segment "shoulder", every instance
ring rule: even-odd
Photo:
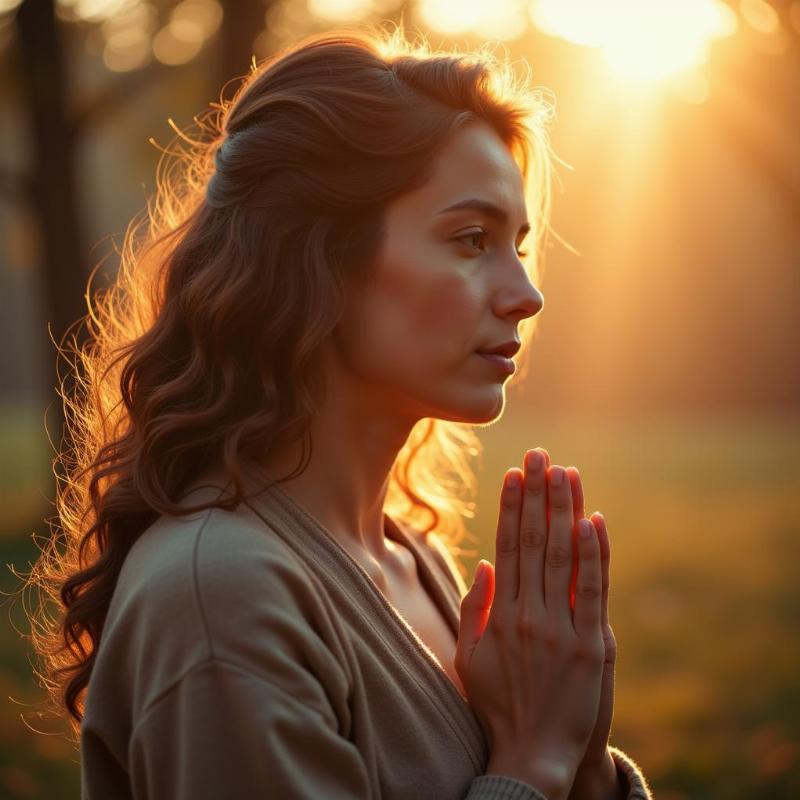
[[[120,574],[101,640],[98,667],[107,674],[122,671],[133,684],[139,711],[205,660],[223,661],[274,683],[290,693],[296,689],[293,662],[315,664],[321,682],[339,687],[346,682],[338,662],[337,631],[332,628],[329,601],[312,571],[282,539],[244,503],[231,510],[215,507],[185,516],[162,516],[133,544]]]
[[[312,579],[306,565],[275,531],[243,502],[232,511],[216,506],[183,516],[162,515],[136,540],[124,562],[117,589],[121,597],[137,597],[140,602],[162,608],[180,608],[184,604],[216,604],[224,600],[226,606],[244,596],[252,600],[285,600],[281,590],[291,588],[302,593],[312,591]],[[192,503],[215,499],[208,493],[193,493]]]

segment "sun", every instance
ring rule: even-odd
[[[711,40],[732,34],[738,25],[735,13],[719,0],[619,0],[615,2],[599,0],[539,0],[531,8],[532,21],[544,32],[579,44],[601,48],[611,70],[620,76],[633,80],[657,80],[706,63]]]

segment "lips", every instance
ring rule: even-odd
[[[499,355],[510,359],[517,353],[521,345],[517,340],[512,340],[492,348],[483,349],[475,352],[477,352],[482,355]]]
[[[514,361],[509,358],[498,353],[485,353],[476,351],[477,355],[494,365],[506,374],[512,374],[515,372],[516,368]]]

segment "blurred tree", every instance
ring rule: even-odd
[[[32,153],[31,173],[25,183],[38,220],[43,256],[45,307],[51,335],[59,343],[70,325],[84,313],[85,249],[83,216],[76,178],[75,153],[76,139],[67,109],[67,80],[62,47],[57,27],[53,0],[25,0],[17,11],[16,22],[18,34],[17,67]],[[50,432],[55,444],[62,439],[63,423],[61,404],[57,404],[56,428]]]
[[[220,88],[235,77],[248,74],[252,57],[252,47],[255,39],[263,29],[266,15],[271,7],[276,5],[276,0],[266,0],[262,2],[241,2],[241,0],[223,0],[224,15],[220,32],[219,53],[214,84]]]
[[[37,221],[42,248],[43,304],[51,338],[60,344],[66,334],[80,343],[86,342],[86,327],[74,325],[86,312],[84,295],[91,265],[86,244],[86,211],[75,169],[82,139],[135,99],[137,95],[172,68],[156,59],[147,59],[140,68],[109,74],[104,85],[81,104],[74,103],[70,67],[65,58],[60,26],[54,0],[23,0],[15,12],[16,40],[16,72],[31,151],[29,174],[18,174],[5,167],[0,185],[13,197],[30,203]],[[225,83],[248,72],[253,55],[253,43],[264,28],[266,12],[277,0],[225,0],[213,58],[214,68],[205,72],[209,97],[217,94]],[[49,433],[54,444],[60,443],[64,434],[63,408],[57,401],[54,416],[48,419]],[[67,392],[71,387],[68,379],[64,387]]]

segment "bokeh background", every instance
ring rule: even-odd
[[[573,2],[569,0],[180,0],[0,0],[0,585],[5,595],[0,622],[0,796],[4,798],[78,798],[78,755],[62,737],[63,725],[37,711],[43,696],[32,675],[24,601],[13,593],[38,551],[53,513],[52,445],[61,436],[54,341],[85,311],[84,293],[90,269],[102,262],[96,285],[113,278],[123,231],[155,189],[155,168],[162,148],[212,102],[231,95],[254,55],[259,60],[307,33],[355,22],[401,21],[443,49],[497,43],[497,52],[531,68],[531,79],[556,101],[553,147],[563,161],[554,197],[552,237],[541,286],[546,302],[527,375],[508,389],[506,416],[480,432],[484,445],[471,551],[464,560],[471,572],[479,557],[494,558],[494,525],[502,473],[530,447],[545,446],[555,462],[580,468],[589,508],[603,511],[612,537],[611,619],[619,645],[613,742],[638,761],[660,800],[800,797],[800,544],[800,368],[800,2],[784,0]]]

